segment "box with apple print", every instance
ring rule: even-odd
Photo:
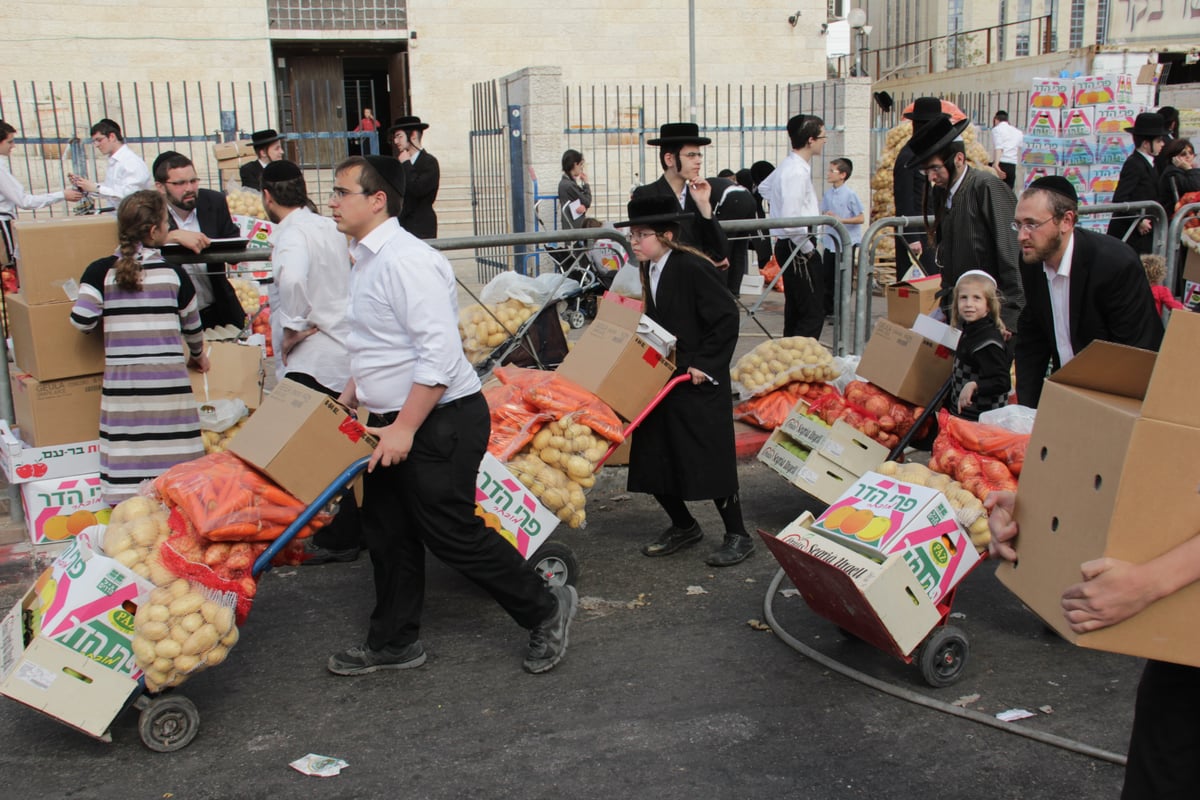
[[[99,471],[99,440],[43,447],[28,447],[21,442],[4,420],[0,420],[0,466],[10,484],[16,485],[42,479],[65,478]]]

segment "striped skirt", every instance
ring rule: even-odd
[[[185,363],[179,362],[111,364],[106,366],[102,389],[100,431],[101,480],[105,501],[114,504],[137,493],[139,483],[158,476],[176,464],[203,456],[204,448],[200,433],[198,410]]]

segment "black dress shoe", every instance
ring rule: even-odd
[[[735,565],[746,559],[754,551],[754,543],[748,534],[731,534],[727,533],[721,546],[706,558],[706,564],[716,567],[722,567]]]
[[[690,528],[685,530],[672,526],[667,528],[656,541],[643,546],[641,550],[644,555],[650,557],[667,556],[699,542],[704,535],[698,522]]]
[[[315,545],[310,542],[305,544],[305,557],[301,565],[312,566],[338,562],[353,562],[359,557],[361,549],[357,547],[339,550],[325,548]]]

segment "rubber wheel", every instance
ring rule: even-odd
[[[173,752],[188,746],[198,733],[200,720],[198,711],[193,703],[185,697],[174,695],[168,695],[149,699],[139,716],[139,733],[144,746],[156,752]]]
[[[964,633],[954,626],[939,626],[931,633],[921,649],[919,656],[919,665],[923,679],[932,687],[939,688],[950,686],[960,678],[969,654],[969,643]]]
[[[570,310],[563,313],[563,317],[571,329],[579,329],[583,327],[586,322],[586,318],[583,312],[576,310]]]
[[[551,541],[544,544],[536,551],[529,562],[540,576],[551,586],[576,585],[579,571],[578,561],[569,546],[556,542]]]

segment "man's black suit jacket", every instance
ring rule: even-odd
[[[1164,330],[1138,255],[1128,246],[1104,235],[1076,228],[1070,276],[1069,318],[1072,350],[1076,355],[1095,339],[1157,351],[1161,343]],[[1054,321],[1047,280],[1042,263],[1030,264],[1021,263],[1025,300],[1014,342],[1018,402],[1026,406],[1037,407],[1047,369],[1058,370],[1061,366],[1054,331]]]
[[[726,236],[715,214],[712,218],[704,218],[700,213],[689,191],[682,211],[691,213],[691,218],[683,220],[680,224],[680,239],[683,243],[699,249],[715,262],[719,262],[729,257],[729,248]],[[637,187],[633,192],[633,198],[660,196],[672,197],[678,202],[678,196],[664,175],[653,183]],[[715,207],[719,198],[715,188],[709,202]]]
[[[434,207],[440,184],[440,167],[437,159],[425,150],[421,150],[415,164],[410,161],[402,162],[406,181],[404,203],[399,219],[400,224],[417,238],[424,239],[437,239],[437,218]]]
[[[1125,162],[1122,167],[1112,202],[1117,203],[1140,201],[1158,201],[1160,197],[1158,187],[1159,178],[1157,170],[1140,152],[1134,152]],[[1152,252],[1153,244],[1153,232],[1144,235],[1135,231],[1129,235],[1127,242],[1138,254],[1148,254]],[[1133,217],[1125,216],[1121,218],[1113,217],[1106,232],[1111,236],[1122,238],[1133,222]]]
[[[236,295],[226,276],[226,265],[222,264],[208,265],[209,277],[214,297],[212,305],[201,311],[202,323],[207,327],[232,324],[242,328],[245,323],[245,314]],[[200,188],[198,192],[196,206],[197,219],[201,232],[211,239],[238,238],[241,234],[229,211],[225,196],[221,192]],[[173,215],[168,214],[169,227],[172,231],[178,228]]]

